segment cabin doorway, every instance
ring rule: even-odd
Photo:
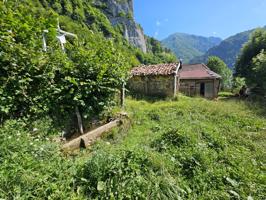
[[[201,96],[205,96],[205,83],[200,83],[200,94]]]

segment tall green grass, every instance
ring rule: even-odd
[[[46,120],[39,121],[38,124],[30,124],[23,121],[7,121],[0,129],[0,199],[53,199],[78,199],[83,198],[81,194],[77,193],[77,188],[74,182],[76,171],[79,164],[78,159],[67,158],[61,155],[59,145],[53,141],[55,130],[50,130],[51,124],[49,120],[45,119]],[[28,125],[34,125],[31,127]]]
[[[132,128],[128,131],[124,137],[119,137],[122,133],[117,132],[118,136],[114,137],[112,146],[108,148],[107,152],[112,152],[113,149],[123,151],[142,151],[143,156],[148,156],[148,160],[155,166],[159,166],[163,169],[163,173],[171,179],[179,189],[179,197],[187,199],[245,199],[249,198],[258,199],[264,199],[266,192],[266,187],[265,164],[266,156],[265,152],[266,146],[266,119],[261,113],[261,107],[254,105],[251,107],[250,103],[240,100],[209,101],[201,98],[196,98],[180,97],[178,101],[162,101],[154,102],[127,100],[126,109],[132,119]],[[171,185],[166,184],[163,190],[167,194]],[[105,149],[105,145],[100,149]]]
[[[7,199],[264,199],[266,195],[266,119],[260,107],[241,100],[234,100],[226,99],[218,101],[210,101],[199,98],[181,97],[176,101],[169,100],[152,102],[127,99],[125,109],[129,114],[130,120],[126,125],[112,131],[90,148],[74,156],[61,154],[59,144],[53,142],[53,138],[59,134],[57,130],[51,129],[51,121],[47,119],[30,124],[20,121],[8,121],[0,128],[0,198]]]

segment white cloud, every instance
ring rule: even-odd
[[[156,22],[156,26],[161,26],[161,23],[158,19]]]
[[[154,36],[154,38],[157,38],[159,35],[159,31],[157,31],[159,30],[155,31]]]
[[[212,34],[215,36],[217,35],[217,32],[214,31]]]
[[[155,31],[153,36],[154,38],[158,38],[158,37],[160,33],[159,33],[161,28],[163,27],[164,23],[170,22],[169,21],[169,19],[168,18],[164,18],[166,19],[156,20],[155,24],[157,28],[156,27],[156,31]]]

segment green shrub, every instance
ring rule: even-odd
[[[154,199],[179,199],[181,194],[185,192],[177,186],[178,184],[175,179],[168,174],[167,171],[162,171],[162,168],[154,165],[145,151],[117,151],[113,153],[102,151],[96,151],[83,167],[79,173],[79,185],[83,186],[83,188],[88,198],[111,199],[145,199],[149,198]]]
[[[81,37],[77,39],[67,38],[68,42],[65,46],[65,54],[59,46],[59,42],[56,39],[57,14],[53,13],[47,18],[51,11],[39,10],[31,7],[33,3],[26,4],[25,2],[19,4],[19,8],[16,10],[12,7],[13,3],[8,1],[6,5],[1,2],[1,14],[0,23],[3,28],[0,31],[1,37],[0,54],[1,75],[0,84],[0,98],[2,103],[0,106],[0,120],[3,121],[10,118],[15,118],[29,116],[38,118],[41,115],[48,114],[56,119],[71,118],[75,112],[76,107],[80,109],[81,115],[88,118],[99,113],[114,104],[113,98],[127,77],[127,72],[129,65],[126,56],[119,45],[117,45],[111,40],[107,40],[100,34],[96,35],[92,33],[87,29],[82,27],[80,23],[75,23],[67,17],[60,17],[62,27],[77,33]],[[42,34],[45,29],[50,30],[46,35],[46,41],[48,45],[47,53],[42,51]],[[32,11],[32,15],[27,14]]]

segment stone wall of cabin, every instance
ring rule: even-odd
[[[134,93],[136,94],[152,96],[159,96],[163,97],[168,96],[173,96],[174,94],[174,75],[171,75],[167,76],[135,76],[130,79],[128,85],[129,90]]]
[[[220,84],[220,80],[216,79],[212,79],[200,80],[192,79],[194,80],[180,80],[179,92],[180,92],[188,96],[202,96],[201,93],[201,83],[204,83],[205,88],[204,89],[205,91],[203,96],[206,98],[210,98],[211,99],[218,97],[218,95]]]

